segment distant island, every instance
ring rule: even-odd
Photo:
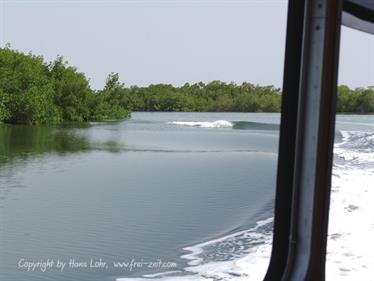
[[[187,83],[180,87],[167,84],[154,84],[147,87],[127,86],[120,82],[119,75],[115,73],[108,74],[103,90],[95,90],[91,89],[86,75],[70,65],[59,55],[53,62],[46,63],[41,55],[26,54],[12,49],[8,45],[0,50],[0,121],[8,123],[37,125],[42,124],[65,122],[80,122],[116,120],[130,117],[130,111],[202,112],[280,112],[281,106],[281,89],[271,86],[260,86],[245,82],[240,85],[218,81],[213,81],[206,84],[202,82],[191,84]],[[337,111],[347,113],[374,113],[374,87],[351,89],[344,85],[338,87]]]

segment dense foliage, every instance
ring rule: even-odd
[[[17,51],[12,50],[8,47],[0,49],[0,120],[11,123],[38,124],[66,121],[81,122],[124,118],[129,116],[129,112],[125,109],[118,106],[118,101],[111,99],[114,89],[106,87],[101,91],[96,92],[91,90],[87,79],[83,73],[78,72],[76,68],[70,66],[64,61],[62,57],[58,57],[55,61],[48,64],[44,62],[42,57],[29,54],[27,55]]]
[[[231,83],[228,84],[220,81],[213,81],[207,84],[201,82],[196,84],[191,85],[187,83],[181,87],[175,87],[171,85],[159,84],[146,87],[132,87],[128,89],[122,89],[125,93],[123,102],[130,110],[137,111],[200,111],[217,112],[221,111],[254,112],[279,112],[281,96],[280,91],[272,86],[261,86],[245,83],[238,85]]]
[[[279,112],[281,108],[281,90],[271,86],[261,86],[248,83],[237,84],[214,81],[207,83],[186,84],[180,87],[166,84],[157,84],[146,87],[133,86],[128,88],[120,82],[118,74],[112,73],[108,76],[105,86],[101,91],[91,91],[87,78],[75,68],[70,66],[60,57],[48,64],[44,62],[42,57],[11,50],[9,46],[0,50],[0,121],[12,123],[37,124],[66,121],[80,122],[93,121],[99,121],[129,117],[129,111],[195,111],[218,112],[222,111],[241,112]],[[337,111],[349,113],[374,113],[374,87],[351,89],[346,86],[340,86],[338,92]]]
[[[368,113],[374,113],[374,87],[372,86],[365,88],[361,88],[351,89],[344,85],[343,86],[339,86],[338,90],[337,109],[338,112],[349,113],[361,113],[359,114]]]
[[[134,87],[117,89],[121,97],[119,103],[133,111],[200,111],[217,112],[221,111],[242,112],[280,112],[281,106],[281,90],[271,86],[260,86],[247,83],[242,83],[240,86],[233,83],[228,84],[220,81],[214,81],[207,84],[201,82],[196,84],[186,84],[181,87],[175,87],[171,85],[159,84],[146,87]],[[337,113],[374,113],[374,87],[351,89],[344,85],[338,87]]]

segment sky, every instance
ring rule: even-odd
[[[57,55],[62,55],[69,63],[85,73],[94,89],[102,88],[109,73],[114,72],[119,73],[121,81],[127,86],[134,85],[144,86],[155,83],[166,83],[175,85],[216,80],[239,83],[244,81],[256,84],[282,86],[287,8],[287,1],[215,0],[181,0],[143,1],[111,0],[107,1],[89,0],[38,0],[0,0],[0,43],[2,47],[9,42],[14,49],[43,56],[47,62],[55,59]],[[374,36],[343,27],[342,31],[339,76],[339,84],[345,84],[353,88],[374,85]]]

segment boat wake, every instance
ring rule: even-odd
[[[374,133],[365,132],[341,131],[342,141],[336,145],[334,150],[335,160],[333,171],[329,229],[327,253],[326,280],[352,280],[369,281],[374,280],[374,244],[373,240],[374,234],[374,190],[373,186],[374,172]],[[272,218],[260,221],[252,228],[227,235],[223,237],[185,248],[189,253],[180,257],[188,261],[188,266],[179,272],[166,272],[155,275],[146,275],[141,278],[120,278],[116,281],[143,280],[183,280],[216,281],[220,280],[235,281],[262,280],[266,272],[271,253],[272,233]]]
[[[373,186],[374,172],[374,133],[370,132],[346,131],[341,131],[342,139],[340,143],[335,145],[334,154],[338,158],[334,165],[332,181],[332,191],[330,207],[329,236],[327,251],[327,262],[326,269],[327,279],[334,280],[360,280],[365,281],[374,280],[374,244],[373,240],[374,234],[374,190]]]

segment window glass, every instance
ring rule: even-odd
[[[0,279],[25,281],[56,280],[140,280],[152,277],[157,280],[261,280],[267,268],[271,250],[273,214],[287,9],[287,1],[91,1],[1,1],[0,102]]]

